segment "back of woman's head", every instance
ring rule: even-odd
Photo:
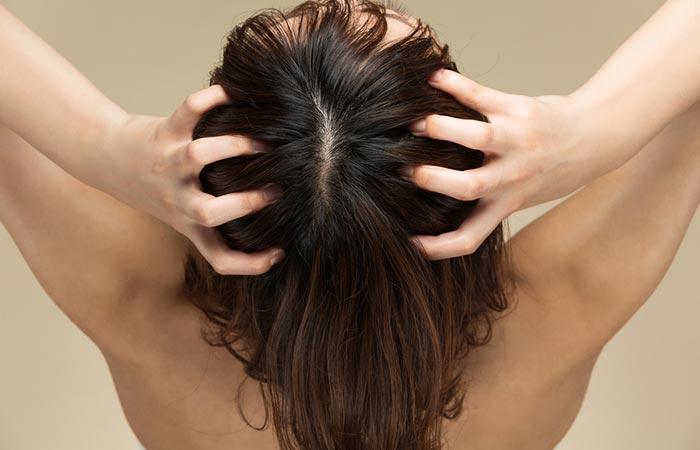
[[[457,227],[476,205],[421,190],[400,175],[406,165],[429,164],[463,170],[480,166],[484,154],[452,144],[412,136],[407,126],[431,112],[479,120],[485,118],[429,86],[426,79],[439,68],[455,68],[445,47],[439,47],[428,28],[418,22],[410,34],[393,42],[386,40],[387,24],[384,7],[368,2],[327,0],[308,2],[286,13],[270,9],[249,19],[231,32],[221,62],[210,81],[223,87],[232,101],[207,113],[195,129],[194,138],[239,133],[269,143],[270,151],[221,161],[207,166],[200,177],[204,190],[215,195],[260,188],[272,182],[282,188],[282,199],[260,211],[219,227],[229,247],[249,252],[280,246],[287,256],[267,273],[259,276],[219,276],[199,258],[190,259],[186,280],[194,303],[210,317],[212,345],[223,345],[244,363],[247,375],[261,382],[282,449],[425,450],[441,448],[440,419],[459,416],[463,398],[462,363],[468,349],[489,339],[490,314],[506,307],[499,271],[502,236],[500,226],[472,256],[430,263],[412,242],[411,235],[441,233]]]

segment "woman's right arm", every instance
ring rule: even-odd
[[[530,97],[506,94],[481,86],[454,72],[438,72],[430,84],[488,115],[490,124],[434,115],[413,127],[417,135],[455,142],[487,153],[487,163],[481,168],[463,172],[423,166],[414,169],[412,179],[423,188],[466,200],[481,199],[477,212],[456,231],[437,236],[425,236],[418,239],[431,259],[440,259],[471,253],[504,218],[517,210],[564,196],[628,161],[668,123],[700,99],[700,2],[696,0],[669,0],[632,36],[619,48],[607,62],[585,85],[569,96]]]

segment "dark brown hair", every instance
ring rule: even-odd
[[[233,101],[206,114],[195,129],[194,138],[230,134],[244,134],[271,144],[271,151],[221,161],[207,166],[200,177],[204,190],[215,195],[260,188],[272,182],[282,187],[283,198],[261,211],[219,227],[230,248],[256,252],[273,246],[285,249],[286,259],[262,276],[218,276],[199,256],[189,258],[186,282],[193,302],[209,317],[209,343],[224,346],[245,365],[246,374],[260,383],[282,450],[429,450],[441,448],[441,419],[459,416],[465,391],[463,361],[468,350],[489,340],[492,313],[506,308],[501,268],[502,232],[500,226],[473,255],[443,261],[429,262],[409,238],[416,234],[435,234],[454,229],[468,216],[477,202],[464,202],[421,190],[400,175],[405,165],[430,164],[463,170],[481,166],[484,154],[455,144],[412,136],[408,124],[431,113],[485,121],[484,116],[427,85],[427,77],[439,68],[456,69],[445,46],[440,48],[428,27],[419,21],[409,36],[387,44],[385,7],[370,1],[322,0],[305,3],[288,12],[265,10],[236,27],[228,38],[221,65],[212,72],[211,83],[221,85]]]

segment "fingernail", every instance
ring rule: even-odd
[[[400,171],[401,175],[406,178],[411,178],[413,175],[415,171],[415,167],[413,166],[405,166],[400,169]]]
[[[444,70],[440,69],[432,74],[431,75],[428,79],[429,84],[430,83],[434,83],[438,82],[442,78],[444,74]]]
[[[410,125],[409,129],[415,134],[424,133],[426,129],[426,119],[422,119]]]
[[[251,141],[252,149],[256,152],[265,152],[270,150],[271,149],[271,145],[263,141],[256,139],[251,139]]]
[[[273,266],[280,262],[284,257],[284,253],[282,250],[278,250],[272,257],[270,260],[270,266]]]
[[[282,196],[282,189],[275,185],[273,185],[266,187],[263,191],[263,195],[266,201],[271,202],[272,202],[278,199]]]

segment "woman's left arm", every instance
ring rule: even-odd
[[[281,256],[280,249],[272,249],[256,254],[246,254],[226,248],[213,227],[262,208],[275,199],[275,189],[236,193],[216,198],[201,192],[196,176],[203,166],[217,160],[263,150],[260,145],[242,137],[226,136],[191,141],[192,129],[201,115],[209,109],[229,101],[221,87],[214,86],[192,95],[168,118],[129,115],[107,98],[75,68],[0,4],[0,122],[68,173],[82,182],[107,193],[127,204],[154,216],[188,237],[218,272],[226,274],[256,274],[266,272]]]
[[[438,236],[421,236],[416,239],[430,259],[443,259],[472,253],[502,220],[518,210],[565,196],[623,165],[633,157],[672,120],[700,100],[700,5],[697,0],[669,0],[615,52],[590,80],[570,95],[533,97],[503,93],[478,84],[454,71],[438,71],[429,82],[432,86],[449,94],[459,101],[485,114],[489,123],[431,114],[411,127],[416,135],[453,142],[484,151],[487,160],[483,167],[465,171],[458,171],[432,166],[408,167],[407,174],[419,187],[463,200],[480,200],[474,212],[458,229]]]

